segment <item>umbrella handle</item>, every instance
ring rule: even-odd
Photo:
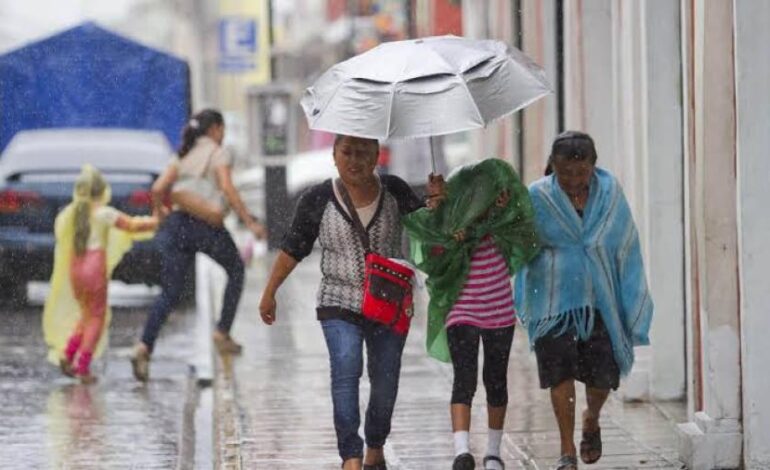
[[[432,170],[431,174],[436,174],[436,164],[434,146],[434,140],[433,135],[429,137],[430,148],[431,158]]]

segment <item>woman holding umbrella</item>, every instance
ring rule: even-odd
[[[580,456],[585,464],[595,463],[603,455],[599,420],[602,407],[611,389],[617,389],[620,376],[629,373],[634,361],[633,346],[649,344],[648,333],[652,317],[653,305],[647,286],[637,230],[621,187],[615,178],[607,171],[596,167],[597,154],[592,137],[582,132],[568,131],[559,135],[553,143],[545,177],[533,183],[529,190],[543,247],[540,253],[516,278],[516,296],[519,319],[528,327],[529,337],[536,353],[541,387],[549,389],[561,439],[561,456],[556,468],[563,470],[577,469],[577,451],[573,439],[575,415],[575,380],[583,382],[586,388],[587,406],[582,415],[582,439],[580,443]]]
[[[543,70],[520,51],[499,41],[442,36],[384,43],[364,53],[337,64],[322,74],[314,84],[306,89],[301,103],[311,129],[342,134],[349,134],[382,140],[436,136],[481,128],[522,108],[551,92]],[[319,238],[324,249],[324,269],[333,264],[328,257],[339,242],[330,240],[325,243],[320,225],[332,223],[332,206],[342,207],[337,201],[332,184],[328,183],[304,195],[299,205],[294,224],[286,238],[285,250],[277,260],[261,306],[263,318],[268,324],[274,321],[275,304],[273,295],[278,286],[301,258],[309,252],[315,239]],[[355,193],[356,210],[374,204],[376,194],[395,196],[400,215],[418,209],[421,203],[412,195],[403,197],[406,185],[399,179],[382,178],[382,190],[377,191],[372,174],[376,147],[362,153],[370,155],[361,161],[372,159],[363,170],[348,171],[348,158],[340,144],[359,146],[366,142],[342,137],[335,146],[335,158],[343,183]],[[436,196],[427,203],[434,209],[443,197],[443,179],[429,181],[428,192]],[[332,356],[332,375],[336,376],[331,327],[323,325]],[[362,249],[346,254],[348,259],[356,259],[360,270]],[[344,397],[338,398],[333,385],[335,400],[335,422],[337,418],[337,403],[344,404]],[[354,421],[346,425],[347,435],[354,436]],[[346,435],[338,433],[342,457]],[[357,183],[353,176],[361,175],[370,183]],[[392,222],[393,234],[400,231],[400,223]],[[335,281],[332,274],[324,272],[325,282]],[[351,305],[358,307],[361,297],[354,297]],[[353,285],[360,289],[363,272]],[[323,283],[320,298],[322,306],[325,301]],[[351,240],[343,250],[350,250]],[[349,468],[360,468],[353,462]],[[400,358],[400,346],[396,356]]]
[[[310,188],[300,198],[290,227],[286,234],[263,293],[259,308],[262,319],[268,325],[274,324],[277,318],[276,292],[293,270],[312,250],[314,243],[318,241],[322,251],[322,279],[318,294],[317,317],[321,324],[329,354],[331,373],[331,388],[338,450],[345,470],[386,470],[383,447],[390,431],[391,419],[397,395],[402,353],[406,336],[398,334],[387,325],[364,318],[361,311],[365,270],[365,249],[352,220],[356,215],[367,230],[372,249],[383,256],[401,259],[402,216],[423,206],[422,202],[404,181],[392,175],[375,176],[379,145],[376,140],[340,135],[335,140],[332,154],[340,177]],[[365,345],[367,353],[367,368],[371,389],[364,427],[365,441],[359,436],[359,383],[363,370],[363,350]],[[443,195],[443,179],[434,176],[427,185],[434,205]],[[351,215],[346,203],[346,193],[356,213]],[[367,447],[365,456],[363,451],[364,441]]]

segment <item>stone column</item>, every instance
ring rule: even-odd
[[[685,2],[685,36],[688,43],[686,97],[691,104],[687,114],[688,136],[687,142],[689,246],[690,301],[694,339],[692,360],[694,413],[691,421],[679,426],[681,456],[692,469],[737,468],[741,462],[742,435],[741,426],[741,392],[738,255],[736,181],[736,126],[733,24],[733,0],[698,0],[693,3]]]
[[[770,376],[767,372],[767,360],[770,355],[770,288],[770,251],[767,244],[770,239],[770,216],[768,210],[768,177],[770,173],[770,91],[767,84],[770,73],[770,62],[767,58],[767,48],[770,43],[770,2],[733,1],[736,31],[735,38],[737,128],[739,257],[741,296],[741,337],[744,444],[744,468],[770,468],[770,400],[766,397],[770,387]]]

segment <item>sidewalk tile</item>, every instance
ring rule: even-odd
[[[247,286],[232,335],[245,346],[244,355],[233,362],[234,405],[237,409],[237,450],[240,468],[275,469],[339,469],[330,397],[328,359],[321,329],[315,317],[315,294],[319,281],[319,256],[314,254],[298,266],[279,292],[278,322],[270,327],[263,325],[258,315],[258,303],[271,260],[259,260],[248,273]],[[449,469],[453,458],[449,405],[452,372],[450,366],[428,358],[424,349],[424,317],[417,317],[405,348],[399,394],[390,437],[385,449],[392,470]],[[536,366],[523,330],[517,330],[509,368],[509,405],[502,451],[507,468],[545,469],[551,467],[558,457],[559,439],[548,393],[539,389]],[[602,419],[605,455],[593,468],[678,468],[674,427],[653,405],[640,403],[626,404],[611,396]],[[486,416],[484,386],[480,380],[472,411],[471,447],[479,469],[486,445]],[[362,417],[368,394],[368,383],[364,377],[361,388]],[[577,398],[578,417],[585,394],[579,389]],[[425,294],[421,290],[419,302],[425,304]],[[576,445],[581,432],[576,429]]]

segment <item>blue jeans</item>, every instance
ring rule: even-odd
[[[406,337],[396,334],[387,326],[366,321],[361,325],[338,319],[328,319],[321,322],[330,358],[331,374],[331,385],[334,413],[334,421],[337,437],[339,454],[343,461],[352,458],[361,458],[363,454],[363,441],[357,432],[360,424],[359,401],[359,383],[363,370],[363,343],[366,342],[367,360],[367,370],[371,388],[364,429],[367,447],[382,448],[390,431],[392,414],[397,396],[402,354]]]
[[[166,218],[155,238],[159,246],[161,255],[161,279],[162,293],[151,307],[141,341],[152,351],[158,335],[170,312],[179,303],[185,284],[185,278],[193,263],[197,252],[206,254],[223,267],[227,274],[228,280],[225,291],[221,314],[217,329],[228,334],[234,320],[244,283],[244,264],[232,238],[226,229],[212,226],[183,212],[175,211]]]

